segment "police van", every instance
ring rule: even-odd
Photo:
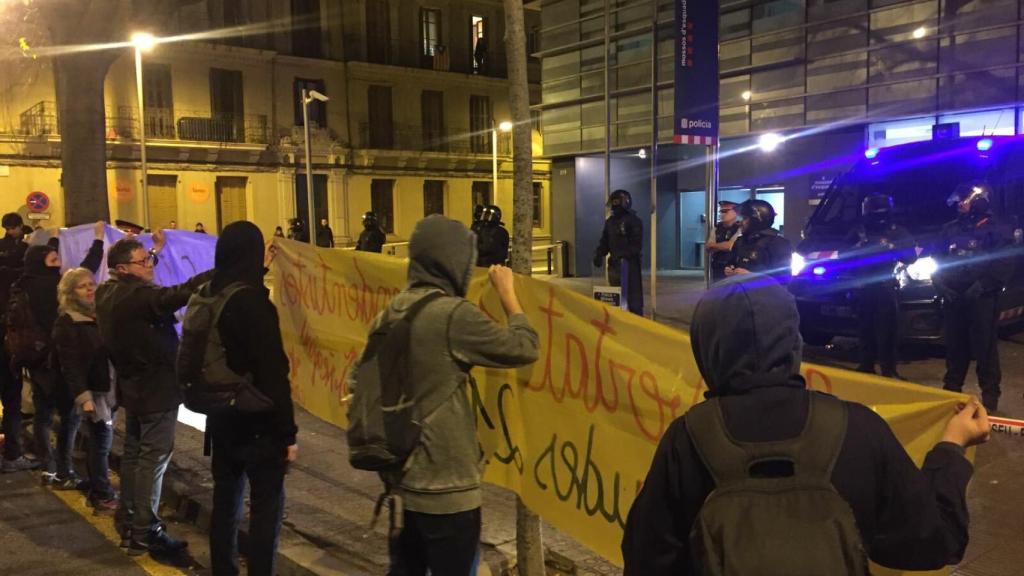
[[[826,345],[834,336],[857,336],[856,292],[866,275],[850,252],[849,236],[861,226],[861,207],[864,197],[881,193],[893,197],[893,220],[914,235],[919,259],[908,266],[897,264],[891,273],[898,288],[901,339],[940,340],[942,335],[942,303],[930,279],[938,265],[932,254],[946,247],[938,246],[943,225],[957,218],[957,207],[946,202],[960,186],[987,186],[991,191],[991,210],[1010,234],[1007,261],[1015,270],[1000,298],[1000,325],[1004,330],[1019,327],[1024,317],[1024,248],[1021,243],[1024,214],[1024,138],[995,136],[931,140],[866,151],[863,158],[830,186],[802,232],[803,238],[792,257],[790,290],[796,298],[801,317],[801,330],[807,344]]]

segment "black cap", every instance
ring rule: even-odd
[[[23,226],[24,223],[22,217],[17,213],[12,212],[5,214],[2,218],[2,228],[8,229],[17,228]]]

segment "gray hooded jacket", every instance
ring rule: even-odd
[[[523,313],[509,317],[507,328],[493,322],[476,306],[465,299],[476,258],[476,236],[459,222],[435,215],[419,221],[410,239],[408,285],[374,321],[371,332],[381,324],[401,317],[413,303],[432,291],[441,291],[448,295],[424,307],[412,326],[410,353],[411,373],[416,375],[415,389],[417,406],[441,406],[429,414],[415,414],[422,426],[421,443],[408,459],[400,488],[407,510],[430,514],[451,514],[479,508],[482,502],[480,487],[484,458],[476,434],[476,419],[470,399],[471,367],[476,366],[510,368],[531,364],[538,358],[538,337]]]

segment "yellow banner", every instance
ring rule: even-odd
[[[542,281],[517,276],[516,288],[531,323],[540,335],[540,358],[534,365],[517,370],[477,370],[480,398],[477,403],[480,438],[489,457],[486,480],[517,492],[541,517],[615,563],[621,565],[620,541],[626,516],[648,469],[658,440],[671,422],[703,398],[704,387],[692,354],[688,334],[651,322]],[[364,345],[370,322],[406,284],[406,260],[352,251],[316,250],[299,243],[277,240],[279,254],[275,262],[273,290],[291,370],[294,398],[311,413],[341,427],[346,427],[346,378]],[[868,405],[886,419],[918,465],[940,436],[960,396],[932,388],[887,381],[847,371],[807,364],[802,369],[810,387]],[[504,313],[482,270],[477,271],[468,298],[498,322],[505,322]]]

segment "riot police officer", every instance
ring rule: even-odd
[[[377,217],[372,211],[367,211],[362,217],[362,221],[364,228],[357,241],[356,250],[378,253],[381,253],[383,246],[387,240],[386,235],[379,225]]]
[[[288,239],[295,240],[301,242],[308,242],[309,240],[308,232],[303,221],[299,218],[292,218],[289,222]]]
[[[963,386],[973,352],[983,405],[991,412],[997,409],[1000,393],[1001,373],[997,342],[999,296],[1010,276],[1011,264],[1006,256],[1009,245],[1009,236],[1003,226],[994,219],[990,209],[990,190],[984,182],[960,185],[949,198],[949,204],[958,206],[958,218],[945,225],[942,231],[942,242],[934,252],[940,266],[933,278],[933,284],[943,299],[944,329],[946,360],[945,389],[960,392]]]
[[[737,216],[738,203],[723,200],[719,202],[719,221],[715,226],[712,234],[707,240],[706,249],[709,253],[712,278],[712,283],[726,278],[725,269],[728,264],[732,247],[740,232],[741,224]]]
[[[641,259],[643,224],[641,220],[631,209],[632,202],[630,192],[620,189],[611,193],[607,203],[612,212],[605,222],[601,238],[594,257],[594,266],[600,268],[606,255],[610,254],[608,274],[610,285],[623,287],[627,301],[629,312],[643,316],[643,293],[641,269]]]
[[[493,265],[504,265],[508,259],[510,236],[501,220],[502,216],[501,209],[495,205],[487,205],[482,210],[479,228],[476,230],[477,236],[477,249],[478,253],[477,266],[486,267]]]
[[[899,262],[908,265],[916,261],[917,255],[913,238],[907,230],[892,222],[893,199],[886,195],[869,195],[863,200],[861,209],[862,223],[853,233],[850,242],[853,251],[851,255],[857,263],[857,276],[860,281],[857,293],[857,316],[859,324],[860,360],[857,370],[872,374],[877,360],[883,376],[901,379],[897,371],[897,357],[899,308],[894,270]]]
[[[474,207],[472,221],[470,229],[473,233],[478,234],[483,223],[482,221],[483,213],[485,209],[485,206],[481,204],[476,204]]]
[[[729,262],[724,272],[728,276],[756,272],[772,276],[783,283],[787,283],[790,276],[790,266],[793,250],[791,244],[772,227],[776,214],[770,203],[759,199],[752,199],[742,203],[739,208],[741,219],[741,235],[734,243]]]

